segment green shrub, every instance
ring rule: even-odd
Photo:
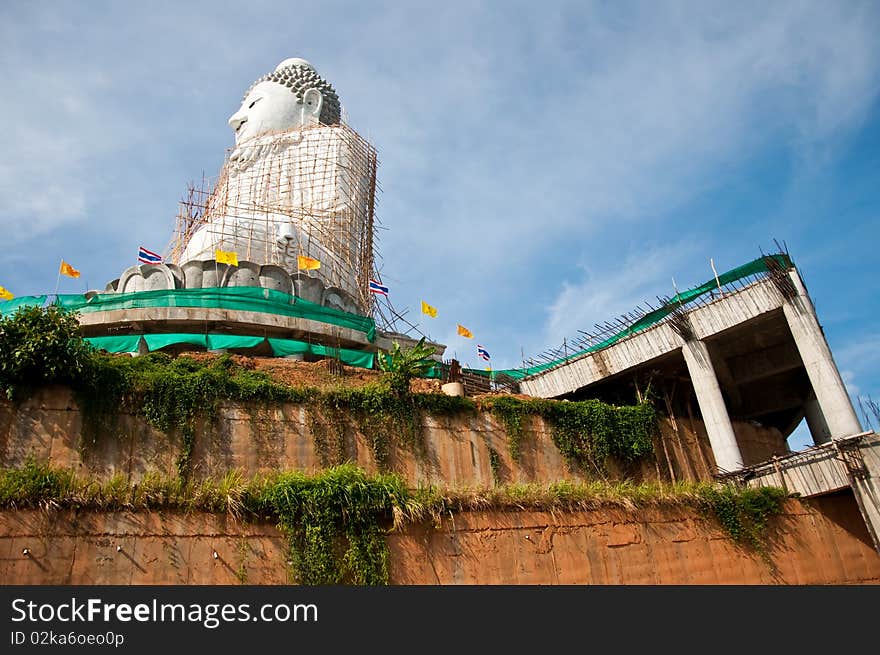
[[[782,512],[784,500],[789,496],[783,489],[772,487],[749,488],[732,485],[727,485],[720,487],[709,487],[702,490],[701,495],[704,506],[714,515],[731,538],[737,543],[751,546],[763,554],[769,518]]]
[[[408,395],[410,391],[410,382],[413,378],[424,374],[436,365],[436,361],[428,358],[434,353],[434,347],[426,344],[423,336],[416,345],[410,348],[401,348],[398,342],[393,343],[392,350],[386,355],[381,354],[377,359],[379,368],[385,375],[385,379],[391,390],[399,396]]]
[[[22,392],[42,385],[54,383],[73,384],[80,378],[87,366],[93,350],[81,337],[76,313],[68,312],[54,305],[47,308],[35,307],[22,307],[12,315],[0,319],[0,388],[10,400]]]

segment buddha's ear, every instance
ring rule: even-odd
[[[323,102],[323,97],[320,91],[315,88],[309,88],[303,92],[303,96],[304,114],[314,122],[318,122]]]

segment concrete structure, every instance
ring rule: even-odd
[[[817,319],[812,304],[796,268],[767,275],[739,289],[726,290],[710,301],[623,339],[603,349],[583,355],[526,378],[519,384],[523,393],[546,398],[600,397],[607,400],[633,402],[637,390],[648,385],[664,400],[671,415],[687,415],[692,412],[690,401],[693,397],[704,420],[720,472],[737,470],[743,466],[731,420],[750,421],[777,428],[786,438],[806,416],[815,443],[861,432],[861,427]]]
[[[694,398],[706,430],[717,467],[715,473],[760,486],[780,486],[805,497],[817,497],[844,491],[853,495],[873,545],[880,553],[880,437],[862,429],[815,313],[811,299],[796,268],[771,272],[765,277],[739,289],[725,291],[709,303],[671,315],[669,319],[599,350],[560,364],[520,382],[522,391],[533,395],[558,398],[601,397],[612,401],[651,385],[674,424],[676,415],[693,415],[690,400]],[[743,421],[777,429],[784,439],[805,419],[817,447],[801,453],[778,453],[765,462],[747,461],[741,453]]]

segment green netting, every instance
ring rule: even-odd
[[[181,344],[189,344],[207,347],[207,336],[204,334],[195,334],[174,333],[170,334],[146,334],[142,336],[151,352],[167,346]]]
[[[345,364],[361,368],[373,369],[375,354],[368,352],[342,348],[335,348],[288,339],[268,338],[268,342],[276,356],[284,356],[302,354],[310,354],[327,357],[337,358]]]
[[[361,368],[372,369],[374,364],[375,355],[374,353],[341,348],[337,349],[325,346],[315,345],[313,352],[317,355],[321,355],[327,357],[339,358],[345,364],[352,366]]]
[[[748,263],[733,269],[696,287],[677,294],[661,307],[647,314],[627,327],[601,342],[567,356],[542,364],[530,367],[515,369],[505,369],[491,372],[477,369],[462,369],[468,372],[488,376],[494,379],[497,374],[503,374],[518,380],[539,373],[586,354],[603,349],[623,339],[660,322],[677,308],[685,305],[713,290],[749,276],[769,272],[768,260],[773,260],[785,270],[794,266],[788,254],[776,254],[758,258]]]
[[[4,317],[12,315],[21,307],[42,306],[45,304],[47,296],[43,295],[40,296],[30,296],[16,297],[7,301],[0,301],[0,316]]]
[[[156,307],[203,307],[258,312],[308,319],[352,329],[364,333],[370,342],[375,341],[375,323],[372,318],[349,313],[327,307],[275,290],[259,287],[223,287],[219,288],[161,290],[125,293],[101,293],[88,298],[81,294],[59,295],[55,302],[64,308],[85,313],[91,312]],[[31,304],[36,304],[35,297],[24,297],[22,301],[32,298]],[[0,310],[5,311],[0,303]]]
[[[100,337],[89,337],[85,339],[97,348],[113,353],[126,353],[137,352],[139,341],[143,336],[150,352],[169,346],[181,344],[191,344],[213,349],[254,348],[267,340],[275,356],[302,354],[336,358],[348,365],[361,368],[373,369],[375,353],[343,348],[337,348],[288,339],[265,338],[258,336],[244,336],[240,335],[171,333],[169,334],[155,334]]]
[[[445,373],[442,367],[438,365],[434,365],[421,376],[422,377],[430,379],[442,379],[445,377]]]
[[[268,341],[273,352],[277,356],[286,356],[302,354],[307,354],[311,352],[311,345],[305,342],[294,340],[285,339],[269,338]]]
[[[254,336],[246,336],[222,334],[207,334],[207,347],[211,350],[253,348],[260,345],[264,341],[264,337]]]
[[[113,353],[129,353],[138,351],[138,346],[141,336],[139,335],[127,335],[125,336],[116,336],[88,337],[84,339],[97,348]]]

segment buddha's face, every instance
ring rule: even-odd
[[[236,146],[247,140],[265,133],[284,131],[317,123],[321,108],[322,96],[316,89],[309,89],[304,92],[302,102],[298,101],[296,95],[287,87],[276,82],[264,81],[254,86],[245,98],[239,110],[229,118],[228,122],[234,131]]]

